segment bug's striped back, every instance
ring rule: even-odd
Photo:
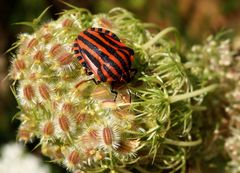
[[[130,82],[130,70],[134,52],[124,44],[120,40],[116,35],[109,31],[101,28],[90,28],[80,33],[75,41],[74,46],[74,50],[76,55],[80,62],[83,66],[91,71],[100,81],[105,82],[119,81],[122,82]]]

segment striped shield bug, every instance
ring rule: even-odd
[[[84,31],[80,32],[75,40],[73,48],[75,56],[77,57],[79,61],[85,69],[88,75],[93,74],[97,80],[93,79],[96,83],[105,82],[109,82],[111,85],[111,92],[117,94],[117,93],[114,89],[114,85],[120,83],[126,83],[130,82],[133,76],[131,72],[132,72],[131,65],[134,59],[133,54],[134,56],[134,51],[123,43],[120,40],[115,34],[108,30],[101,28],[89,28]]]

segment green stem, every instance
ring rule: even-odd
[[[169,144],[179,146],[186,147],[190,147],[198,145],[202,143],[202,139],[199,139],[195,141],[178,141],[170,139],[165,138],[164,141],[165,144]]]
[[[173,27],[169,27],[165,29],[160,32],[152,39],[143,45],[143,48],[146,49],[150,47],[158,40],[165,35],[171,32],[177,32],[176,28]]]
[[[149,23],[143,23],[143,27],[146,28],[157,28],[158,30],[159,26],[157,24]]]
[[[109,154],[110,156],[110,162],[111,170],[114,170],[113,157],[112,152],[111,150]]]
[[[183,64],[186,69],[195,68],[195,67],[199,67],[199,65],[193,62],[187,62]]]
[[[157,126],[153,128],[146,132],[144,135],[145,136],[157,131],[160,127],[161,126]]]
[[[208,86],[194,91],[189,93],[183,94],[182,94],[171,96],[168,98],[170,103],[173,103],[178,101],[187,99],[193,97],[206,93],[213,90],[217,88],[217,85],[215,84]]]

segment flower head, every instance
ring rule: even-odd
[[[200,68],[196,68],[192,71],[186,68],[177,46],[172,40],[167,37],[168,33],[177,31],[172,27],[164,29],[157,34],[146,29],[146,25],[137,19],[127,10],[120,8],[113,9],[108,13],[100,15],[92,15],[88,10],[76,7],[63,12],[57,20],[47,22],[40,26],[31,34],[20,34],[17,52],[12,61],[12,65],[9,76],[15,81],[13,91],[19,104],[20,112],[18,118],[21,122],[18,132],[19,140],[27,142],[39,137],[43,155],[47,156],[52,160],[64,166],[72,172],[129,172],[124,170],[135,164],[140,169],[147,168],[146,164],[151,162],[152,171],[161,172],[160,168],[170,168],[177,171],[183,167],[187,159],[187,149],[199,143],[190,141],[199,136],[199,129],[191,130],[193,122],[192,114],[201,104],[206,92],[213,90],[215,86],[204,87],[207,82],[201,83],[203,76],[199,74]],[[78,33],[92,27],[104,28],[116,34],[120,41],[127,45],[122,51],[111,51],[111,44],[122,50],[122,46],[115,43],[112,35],[105,35],[106,39],[112,40],[113,44],[107,43],[110,48],[106,50],[111,58],[105,56],[103,49],[104,45],[99,45],[99,50],[91,50],[91,46],[85,46],[90,51],[103,51],[96,57],[83,57],[82,65],[78,60],[73,50],[73,45]],[[99,73],[104,69],[100,66],[111,68],[103,73],[110,75],[113,80],[115,75],[121,76],[129,73],[132,80],[128,83],[122,83],[118,81],[97,83],[95,73],[91,74],[92,70]],[[230,54],[223,54],[221,61],[222,66],[228,67]],[[212,69],[216,70],[220,68],[216,63],[218,59],[212,59]],[[123,73],[117,70],[121,63],[125,64],[127,61],[129,67],[123,67]],[[212,47],[205,52],[216,52],[215,42],[211,42]],[[229,47],[227,42],[220,47],[218,51],[224,51]],[[133,58],[128,56],[128,52],[134,50],[134,61],[131,65]],[[177,159],[168,161],[164,158],[170,158],[167,154],[171,154]],[[174,139],[180,140],[171,145],[165,143]],[[160,160],[152,164],[158,153]],[[192,51],[202,51],[199,47]],[[92,45],[97,40],[92,40]],[[112,69],[115,74],[110,74]],[[114,61],[109,61],[117,57]],[[85,68],[89,66],[93,68]],[[194,80],[190,77],[194,76]]]

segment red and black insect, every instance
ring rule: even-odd
[[[131,73],[132,69],[131,70],[131,65],[134,59],[133,54],[134,56],[134,51],[123,43],[120,40],[115,34],[108,30],[101,28],[89,28],[79,34],[74,43],[73,49],[76,56],[81,64],[84,66],[88,75],[94,74],[97,79],[96,83],[103,82],[110,82],[112,87],[111,90],[113,93],[118,94],[113,89],[113,85],[118,82],[119,83],[127,83],[131,81],[132,77]]]

